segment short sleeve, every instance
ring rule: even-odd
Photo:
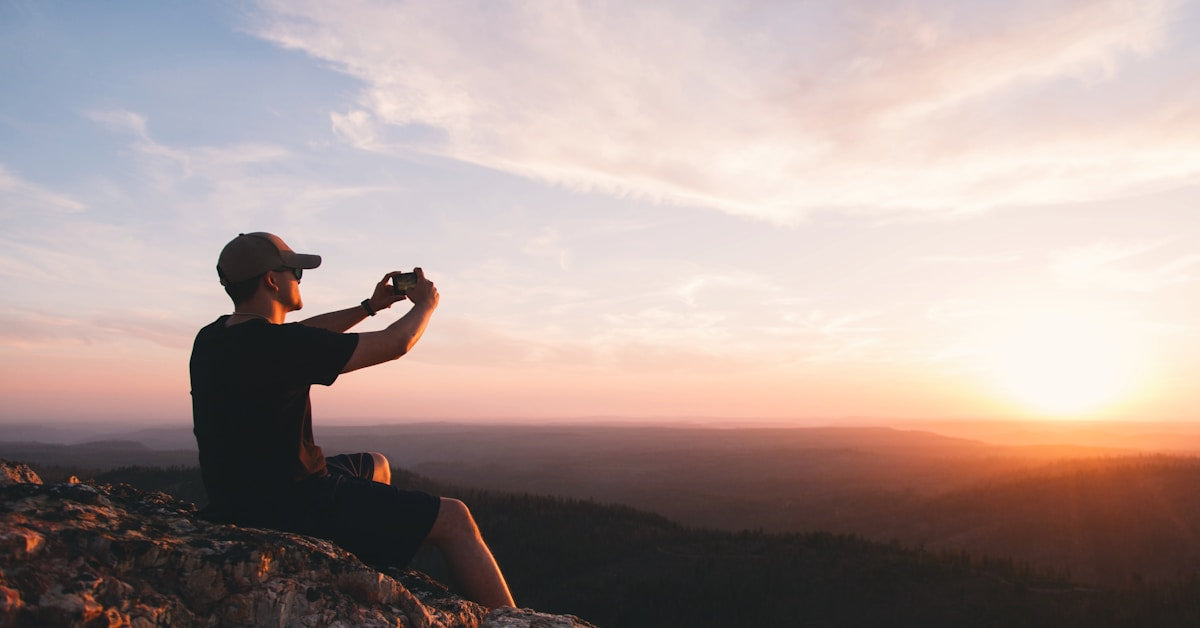
[[[296,323],[281,325],[277,338],[278,344],[272,352],[277,358],[275,366],[278,375],[290,383],[332,385],[356,349],[359,335],[352,333],[340,333]]]

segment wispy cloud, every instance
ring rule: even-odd
[[[0,311],[0,347],[44,347],[48,345],[65,346],[100,344],[105,346],[114,345],[129,347],[132,340],[138,340],[181,351],[189,347],[195,331],[189,323],[180,319],[177,312],[166,310],[131,309],[120,314],[83,317],[9,308]]]
[[[365,83],[356,106],[331,118],[339,134],[354,146],[431,152],[564,185],[708,207],[788,223],[818,209],[959,211],[997,206],[1103,198],[1144,185],[1194,181],[1200,172],[1200,122],[1189,116],[1199,97],[1185,77],[1162,76],[1153,99],[1134,94],[1140,70],[1186,33],[1170,30],[1180,3],[1164,0],[1137,3],[1082,0],[1057,2],[907,3],[897,9],[879,3],[724,5],[633,3],[622,6],[577,2],[460,4],[453,2],[399,4],[369,1],[349,3],[265,2],[254,31],[263,38],[324,60]],[[1074,98],[1056,99],[1054,90],[1070,90]],[[1080,116],[1079,101],[1094,102]]]
[[[895,347],[890,347],[885,340],[888,330],[885,325],[867,323],[879,318],[881,313],[873,311],[857,311],[833,313],[814,309],[806,312],[793,314],[786,317],[802,335],[805,348],[799,355],[800,361],[811,363],[868,362],[889,362],[896,360]]]
[[[1149,243],[1116,243],[1106,241],[1080,247],[1074,247],[1057,253],[1051,263],[1052,270],[1062,284],[1073,287],[1095,287],[1119,291],[1150,292],[1181,284],[1195,281],[1200,263],[1200,254],[1192,253],[1180,254],[1165,260],[1161,259],[1161,252],[1172,243],[1168,241]]]
[[[549,258],[555,260],[559,268],[564,270],[569,267],[570,255],[570,250],[562,241],[559,231],[551,227],[544,227],[529,239],[522,249],[522,252],[529,256]]]
[[[160,173],[161,183],[166,186],[191,177],[219,179],[234,174],[235,169],[249,165],[278,162],[291,156],[290,152],[281,146],[263,143],[241,142],[225,146],[177,147],[161,143],[152,137],[146,117],[138,113],[121,109],[88,112],[88,117],[114,132],[131,137],[130,147],[150,161]],[[167,171],[161,168],[167,165],[175,165],[174,169]]]
[[[370,113],[364,110],[358,109],[344,113],[330,112],[330,120],[334,133],[345,142],[357,148],[365,150],[381,150],[385,148],[378,145],[378,134],[375,123]]]
[[[61,212],[75,213],[87,209],[84,203],[73,198],[25,180],[10,171],[4,164],[0,164],[0,216],[12,217],[47,212]]]
[[[127,145],[137,158],[136,176],[149,185],[133,185],[143,197],[140,202],[158,201],[168,204],[162,210],[210,224],[230,225],[225,231],[243,229],[248,222],[259,221],[274,224],[292,224],[347,199],[361,197],[391,189],[380,185],[359,186],[330,182],[336,177],[312,172],[316,167],[288,147],[264,142],[242,141],[221,145],[173,145],[158,141],[151,130],[152,122],[139,113],[121,109],[88,112],[88,117],[115,133],[126,137]],[[156,199],[144,198],[147,194],[156,195]]]
[[[917,263],[943,265],[1000,265],[1017,263],[1025,259],[1027,254],[1016,252],[1007,252],[987,255],[939,255],[923,256],[916,259]]]
[[[742,298],[748,293],[753,295],[750,300],[757,302],[766,300],[778,294],[780,290],[772,281],[763,276],[747,273],[726,273],[705,273],[692,275],[681,280],[671,291],[681,301],[690,307],[695,307],[702,293],[712,293],[714,302],[723,302],[730,298]]]

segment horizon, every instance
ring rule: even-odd
[[[1093,422],[1196,422],[1200,391],[1190,380],[1200,367],[1200,93],[1191,87],[1200,59],[1199,2],[956,3],[928,0],[904,5],[675,4],[465,4],[261,2],[149,5],[0,2],[0,221],[0,440],[7,424],[191,421],[187,361],[196,330],[232,309],[213,272],[219,249],[238,232],[269,231],[324,262],[303,277],[304,308],[288,321],[356,305],[386,271],[422,266],[443,297],[426,334],[409,356],[312,388],[315,426],[414,419],[483,422],[514,416],[549,425],[570,416],[667,423],[678,417],[716,417],[733,425],[798,421],[1031,421],[1068,427]],[[352,331],[377,330],[406,309],[403,302]]]
[[[844,430],[849,433],[880,430],[902,433],[921,433],[1001,447],[1061,447],[1104,450],[1109,455],[1137,453],[1200,456],[1200,423],[1189,421],[1119,421],[1103,420],[1063,422],[1031,419],[1015,420],[921,420],[888,422],[863,418],[800,422],[760,421],[691,417],[654,417],[632,418],[579,417],[554,420],[496,417],[492,420],[412,420],[381,423],[344,421],[313,425],[318,446],[327,438],[342,439],[355,435],[365,438],[364,430],[378,429],[381,437],[391,430],[517,430],[562,429],[635,431],[639,430],[722,431],[755,431],[824,432]],[[129,421],[121,422],[29,423],[14,422],[0,425],[0,443],[39,443],[51,445],[75,445],[119,441],[135,441],[154,450],[195,449],[190,423],[170,424]]]

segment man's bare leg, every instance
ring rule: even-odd
[[[373,463],[373,469],[372,480],[384,484],[391,484],[391,470],[389,461],[382,453],[374,452],[370,452]]]
[[[441,498],[440,512],[426,541],[440,550],[454,580],[468,599],[490,608],[515,605],[507,584],[491,552],[485,543],[467,506],[457,499]]]

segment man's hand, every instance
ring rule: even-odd
[[[407,297],[413,301],[414,305],[419,306],[425,306],[432,310],[437,307],[440,297],[436,288],[430,280],[426,279],[421,268],[414,268],[414,271],[417,275],[417,284],[406,291]],[[399,298],[403,299],[404,295]]]
[[[391,284],[392,277],[396,275],[403,274],[404,271],[393,271],[386,274],[380,282],[376,284],[373,293],[369,299],[369,303],[372,310],[377,312],[389,308],[396,302],[407,299],[405,294],[395,294]]]
[[[342,373],[396,359],[407,353],[421,337],[439,301],[439,294],[432,282],[425,278],[421,268],[416,268],[417,284],[407,290],[407,297],[413,301],[413,307],[406,314],[380,331],[360,333],[355,351],[342,369]],[[393,294],[390,282],[395,272],[387,274],[377,286],[372,299],[377,299],[387,307],[406,297]]]

